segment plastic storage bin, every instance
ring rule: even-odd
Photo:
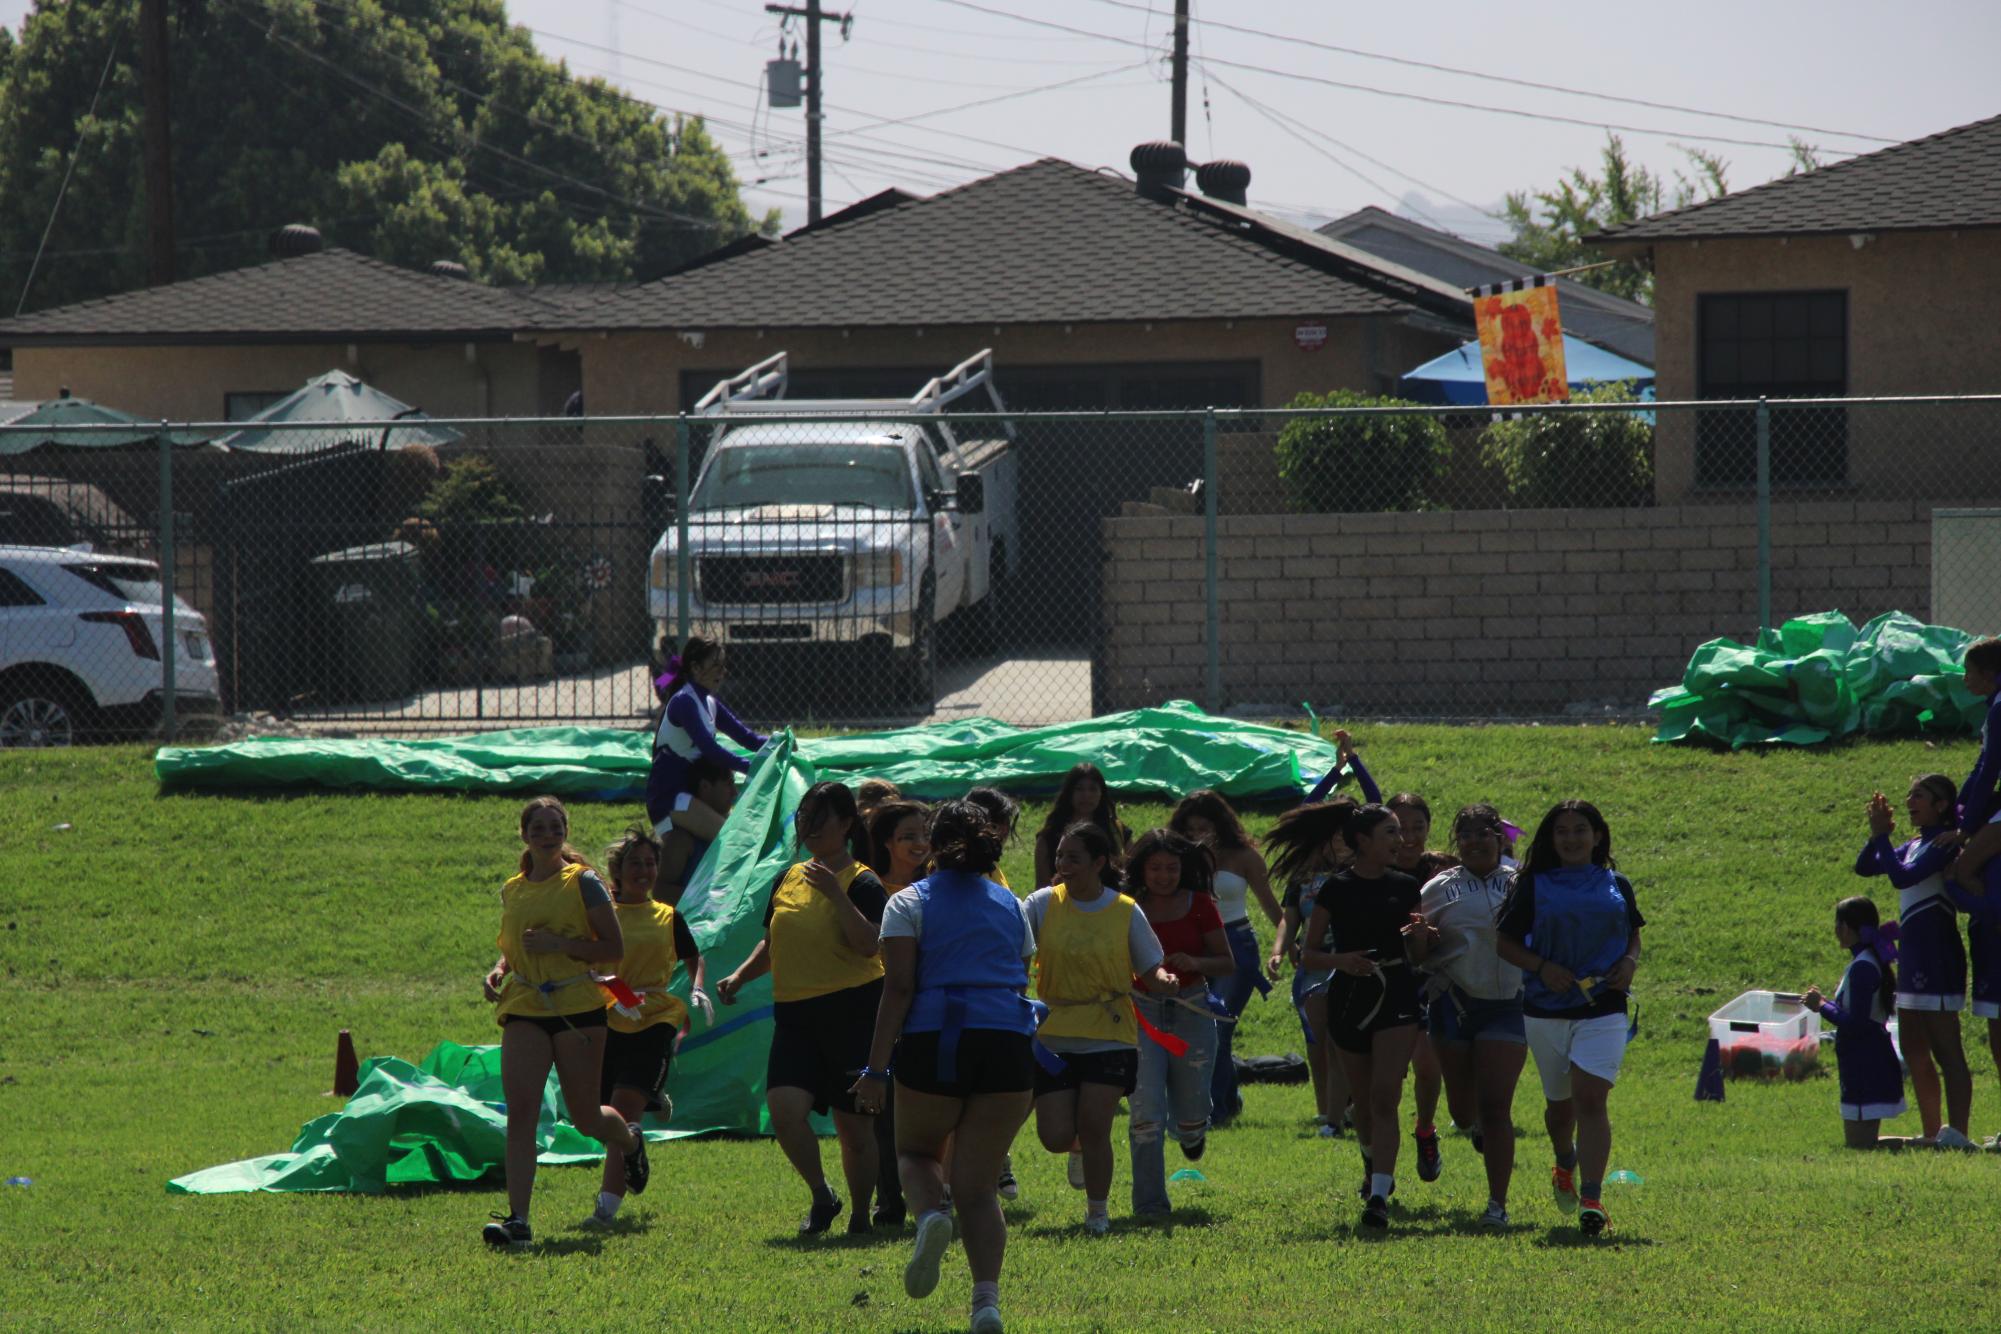
[[[1719,1045],[1724,1073],[1731,1078],[1804,1078],[1818,1066],[1822,1016],[1804,1007],[1796,994],[1756,990],[1739,995],[1709,1016],[1710,1032]]]

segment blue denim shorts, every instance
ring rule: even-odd
[[[1522,998],[1518,997],[1501,1000],[1488,1000],[1472,997],[1453,986],[1429,1004],[1428,1031],[1434,1043],[1469,1044],[1478,1041],[1494,1041],[1527,1044]]]

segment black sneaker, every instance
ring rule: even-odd
[[[901,1229],[907,1219],[907,1206],[899,1204],[895,1206],[878,1206],[874,1211],[872,1217],[872,1225],[877,1228]]]
[[[1389,1223],[1387,1200],[1382,1195],[1372,1195],[1367,1200],[1362,1215],[1361,1224],[1364,1229],[1379,1232],[1387,1230]]]
[[[816,1201],[810,1208],[808,1217],[799,1226],[799,1234],[804,1235],[814,1235],[827,1231],[844,1208],[844,1201],[830,1193],[824,1202]]]
[[[637,1148],[624,1154],[624,1179],[629,1193],[636,1195],[644,1192],[650,1177],[650,1166],[643,1134],[638,1123],[628,1123],[627,1128],[637,1142]]]
[[[1416,1145],[1418,1173],[1422,1181],[1431,1182],[1438,1180],[1442,1172],[1442,1163],[1438,1137],[1435,1130],[1429,1134],[1413,1132]]]
[[[494,1214],[494,1220],[483,1227],[482,1238],[491,1247],[498,1249],[513,1249],[526,1247],[532,1243],[532,1235],[529,1225],[518,1216]]]
[[[1181,1152],[1188,1161],[1197,1161],[1202,1158],[1206,1150],[1206,1132],[1192,1142],[1184,1142],[1180,1144]]]

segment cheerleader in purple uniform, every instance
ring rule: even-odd
[[[1972,980],[1969,1008],[1974,1015],[1987,1019],[1987,1041],[1997,1069],[2001,1071],[2001,891],[1989,888],[1971,891],[1949,878],[1945,887],[1955,906],[1968,915],[1967,938]],[[2001,1133],[1987,1140],[1985,1147],[2001,1152]]]
[[[1961,1043],[1959,1013],[1966,1000],[1966,956],[1945,879],[1957,851],[1945,835],[1952,831],[1958,796],[1954,782],[1942,774],[1930,774],[1913,781],[1905,805],[1918,836],[1893,849],[1890,838],[1895,825],[1889,801],[1878,791],[1867,808],[1871,837],[1854,865],[1857,875],[1888,877],[1899,893],[1901,976],[1895,998],[1901,1041],[1926,1138],[1948,1147],[1972,1147],[1967,1131],[1973,1085]]]
[[[1909,1141],[1879,1138],[1880,1122],[1906,1112],[1899,1062],[1886,1026],[1895,991],[1896,926],[1880,927],[1877,906],[1867,897],[1857,896],[1841,900],[1835,911],[1836,940],[1851,953],[1851,960],[1832,999],[1825,999],[1817,986],[1806,989],[1801,1001],[1836,1026],[1835,1045],[1839,1068],[1840,1109],[1848,1148],[1900,1147]]]

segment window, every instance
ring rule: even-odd
[[[0,567],[0,607],[21,607],[42,605],[45,600],[13,572]]]
[[[289,396],[289,391],[241,391],[225,393],[225,420],[231,422],[250,420],[267,408]]]
[[[1698,397],[1709,399],[1844,397],[1847,393],[1847,296],[1845,292],[1703,294],[1697,299]],[[1806,485],[1840,483],[1847,479],[1846,409],[1834,407],[1772,412],[1771,475],[1776,484]],[[1702,412],[1697,425],[1696,479],[1700,486],[1752,485],[1756,475],[1756,416],[1750,409]]]

